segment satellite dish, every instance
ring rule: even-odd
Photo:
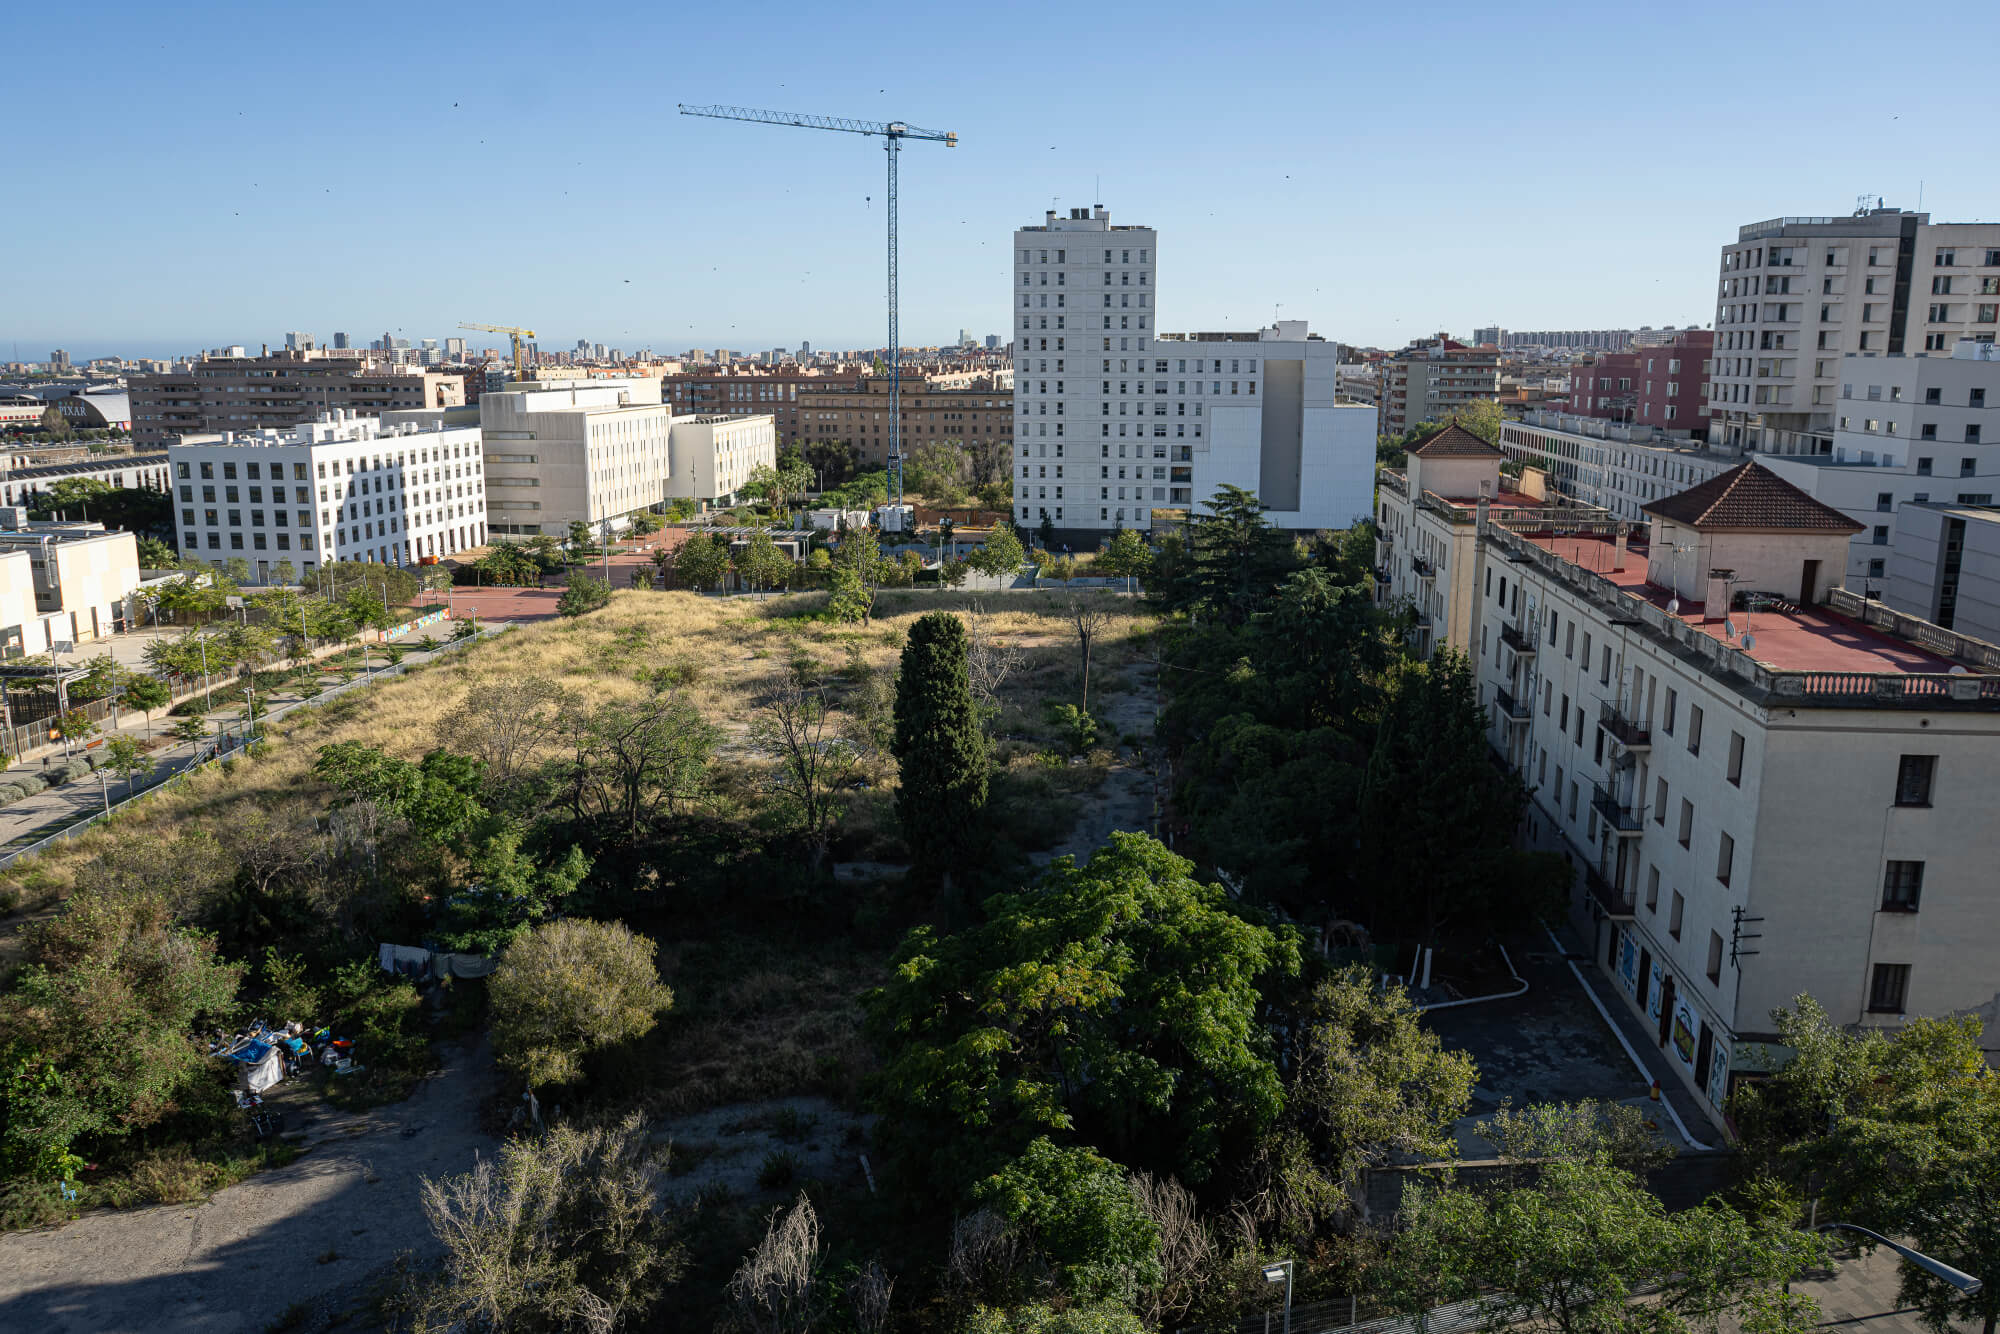
[[[1746,632],[1741,642],[1742,648],[1747,651],[1753,648],[1755,643],[1755,639],[1753,634]]]
[[[1680,600],[1676,597],[1671,598],[1667,606],[1667,611],[1669,615],[1679,615],[1681,608]]]
[[[1954,676],[1964,676],[1969,674],[1966,667],[1962,665],[1954,665],[1949,670],[1949,675]]]
[[[1725,624],[1724,628],[1726,637],[1734,638],[1736,634],[1736,627],[1735,629],[1733,618],[1725,618]]]

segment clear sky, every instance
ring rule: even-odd
[[[878,346],[883,340],[883,152],[871,138],[680,117],[675,103],[730,103],[955,129],[960,146],[910,144],[902,168],[902,328],[907,345],[1008,331],[1010,231],[1049,209],[1104,203],[1118,220],[1160,228],[1159,319],[1164,329],[1250,327],[1279,313],[1338,339],[1389,346],[1437,329],[1639,326],[1712,320],[1716,250],[1742,223],[1779,215],[1845,214],[1863,191],[1953,222],[2000,218],[2000,169],[1986,98],[1962,55],[1994,47],[2000,12],[1984,5],[1893,11],[1876,4],[975,5],[918,7],[160,4],[16,5],[4,28],[10,57],[0,97],[11,185],[0,223],[0,356],[165,354],[227,343],[281,343],[284,331],[444,338],[459,320],[535,326],[547,348],[585,337],[630,349]]]

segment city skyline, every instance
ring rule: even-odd
[[[557,348],[584,336],[629,348],[881,345],[882,158],[874,140],[677,117],[675,101],[722,100],[955,129],[959,147],[912,143],[902,158],[905,345],[951,343],[960,327],[1003,329],[1008,235],[1049,208],[1095,205],[1152,220],[1176,240],[1163,259],[1190,329],[1254,327],[1282,314],[1339,340],[1393,348],[1424,334],[1491,323],[1546,329],[1705,322],[1713,316],[1715,247],[1755,217],[1849,212],[1861,194],[1958,222],[2000,216],[2000,188],[1952,147],[1963,106],[1925,73],[1919,49],[1887,43],[1874,55],[1895,102],[1821,106],[1814,135],[1840,151],[1798,156],[1776,173],[1764,157],[1725,151],[1745,115],[1740,81],[1768,73],[1762,48],[1710,40],[1737,10],[1598,15],[1587,30],[1534,28],[1482,8],[1446,6],[1455,42],[1419,68],[1444,97],[1413,96],[1410,67],[1363,57],[1416,37],[1415,16],[1298,11],[1295,38],[1274,53],[1261,25],[1215,27],[1202,12],[1157,6],[1143,34],[1114,13],[1039,22],[1032,11],[958,15],[949,29],[900,32],[892,61],[867,25],[775,24],[755,75],[656,65],[684,36],[667,16],[566,32],[568,57],[594,71],[589,118],[538,90],[546,27],[410,14],[398,44],[279,12],[243,25],[216,8],[191,17],[113,4],[92,49],[96,76],[115,93],[81,100],[58,62],[31,63],[0,98],[18,138],[86,154],[117,198],[145,201],[145,262],[129,258],[134,216],[126,206],[50,207],[10,217],[13,249],[41,260],[14,275],[0,346],[195,350],[293,326],[442,333],[462,318],[534,325]],[[1062,98],[1112,50],[1145,62],[1150,88],[1200,96],[1148,96],[1130,117],[1111,107],[1084,133]],[[1799,10],[1788,58],[1835,61],[1846,25],[1821,6]],[[1641,48],[1684,103],[1634,95],[1616,56]],[[16,32],[21,49],[54,48],[62,15],[26,14]],[[180,76],[194,52],[233,71],[225,91]],[[1536,71],[1532,98],[1510,91],[1509,62]],[[508,252],[504,266],[453,259],[489,246]],[[304,70],[288,53],[309,39],[321,57]]]

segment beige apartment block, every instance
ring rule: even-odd
[[[26,523],[19,510],[0,510],[0,599],[0,655],[43,653],[58,643],[83,643],[109,636],[124,627],[128,597],[141,581],[135,535],[94,524]]]
[[[205,357],[182,370],[162,374],[132,376],[128,383],[134,447],[158,449],[187,434],[283,429],[317,420],[332,412],[367,418],[392,410],[454,407],[465,403],[463,374],[396,368],[365,360],[360,353],[302,350],[259,356]]]
[[[1785,454],[1831,454],[1846,355],[1948,354],[1960,338],[1991,343],[2000,329],[2000,223],[1932,223],[1928,214],[1879,207],[1847,217],[1787,217],[1749,224],[1721,251],[1710,396],[1711,441],[1726,447]]]

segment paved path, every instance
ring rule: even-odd
[[[447,1049],[444,1069],[402,1103],[364,1113],[346,1114],[317,1102],[302,1158],[222,1191],[206,1203],[93,1213],[61,1228],[0,1236],[0,1329],[53,1334],[122,1334],[126,1331],[197,1331],[201,1334],[248,1334],[265,1329],[295,1303],[309,1302],[336,1289],[355,1290],[403,1250],[429,1251],[434,1244],[420,1206],[420,1179],[463,1172],[496,1150],[496,1141],[474,1129],[491,1086],[491,1062],[483,1046]]]

